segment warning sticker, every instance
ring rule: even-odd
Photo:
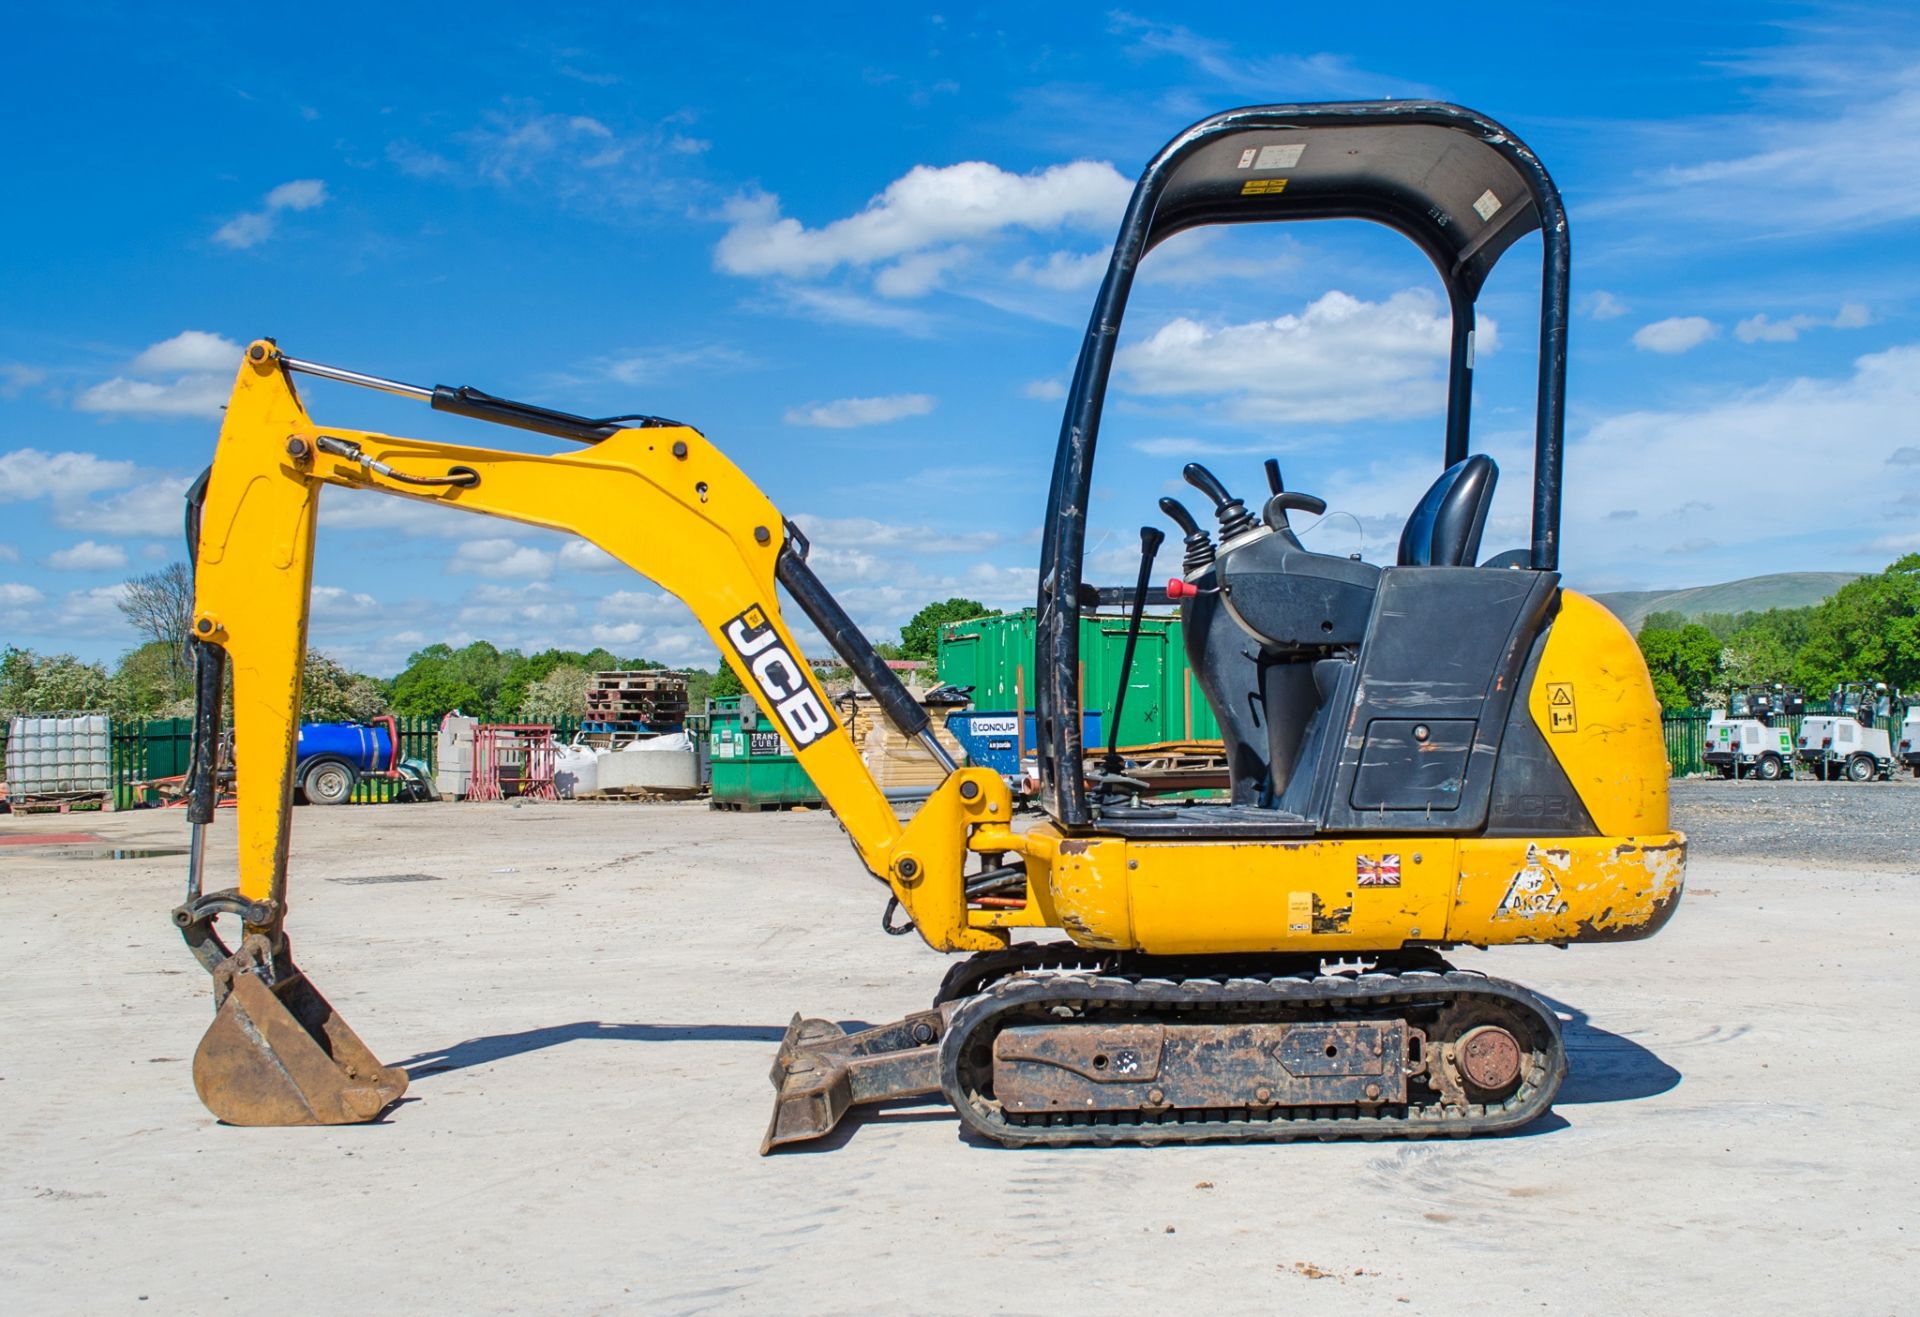
[[[1356,857],[1356,884],[1360,887],[1397,887],[1401,886],[1400,867],[1400,855],[1388,854],[1377,857],[1361,855]]]
[[[1253,166],[1257,169],[1284,169],[1296,167],[1304,151],[1304,143],[1266,145],[1261,148]]]
[[[1289,892],[1288,903],[1288,923],[1289,933],[1313,933],[1313,893],[1306,891]]]
[[[1489,188],[1473,204],[1473,208],[1483,221],[1489,221],[1502,207],[1502,203]]]
[[[1251,179],[1242,186],[1241,196],[1274,195],[1284,192],[1288,181],[1285,177],[1268,179]]]
[[[1540,865],[1537,848],[1529,844],[1525,866],[1513,878],[1506,894],[1495,911],[1496,918],[1529,918],[1539,916],[1556,916],[1566,913],[1568,906],[1553,875]]]
[[[1554,733],[1569,733],[1577,730],[1577,723],[1573,687],[1573,683],[1548,683],[1549,730]]]

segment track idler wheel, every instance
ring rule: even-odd
[[[192,1079],[206,1108],[222,1122],[242,1126],[295,1126],[351,1124],[372,1121],[405,1093],[409,1078],[402,1068],[383,1066],[293,962],[284,939],[276,956],[265,936],[250,934],[239,951],[214,969],[217,1014],[195,1053]]]

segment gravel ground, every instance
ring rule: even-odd
[[[1672,805],[1673,825],[1687,834],[1694,855],[1735,856],[1764,863],[1920,871],[1920,781],[1902,772],[1890,782],[1860,783],[1787,780],[1775,782],[1735,781],[1713,778],[1680,780],[1673,784]]]
[[[1509,1137],[1459,1141],[1008,1151],[967,1141],[944,1109],[907,1106],[852,1120],[819,1146],[761,1159],[771,1052],[795,1008],[847,1022],[894,1018],[927,1002],[947,962],[877,928],[881,903],[829,814],[729,815],[689,806],[461,805],[299,811],[294,836],[292,929],[303,965],[377,1054],[412,1073],[408,1098],[377,1124],[327,1129],[231,1129],[211,1120],[192,1092],[188,1061],[209,1017],[208,982],[165,919],[181,888],[185,829],[178,811],[1,822],[0,874],[0,1310],[12,1314],[284,1312],[1009,1313],[1608,1313],[1878,1314],[1911,1311],[1920,1258],[1920,1164],[1907,1107],[1920,1084],[1920,1054],[1898,1044],[1897,1023],[1920,1010],[1920,883],[1885,866],[1877,808],[1920,801],[1908,788],[1687,786],[1679,815],[1700,820],[1685,900],[1661,936],[1640,943],[1459,953],[1460,963],[1527,983],[1562,1013],[1572,1070],[1551,1114]],[[1817,836],[1836,818],[1848,835],[1818,863],[1758,864],[1721,843],[1749,792],[1783,810],[1743,815],[1757,836]],[[210,847],[216,887],[235,849],[226,811]]]

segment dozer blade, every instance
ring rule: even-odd
[[[935,1009],[850,1035],[830,1021],[794,1016],[777,1053],[770,1077],[776,1092],[775,1108],[760,1150],[763,1155],[782,1145],[816,1139],[832,1131],[850,1107],[940,1092],[939,1040],[945,1029],[945,1012]]]
[[[193,1068],[194,1085],[207,1109],[222,1122],[242,1126],[291,1126],[347,1124],[371,1121],[406,1092],[409,1078],[403,1069],[383,1066],[304,975],[296,971],[270,988],[251,972],[234,973],[229,992],[196,1051]]]

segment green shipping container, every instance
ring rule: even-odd
[[[756,712],[751,719],[743,720],[740,696],[714,700],[710,706],[709,745],[711,780],[710,803],[713,807],[758,810],[802,805],[815,806],[823,803],[822,796],[787,747],[770,715]]]
[[[1150,615],[1143,618],[1117,741],[1122,747],[1166,741],[1218,740],[1219,727],[1188,665],[1180,617]],[[940,682],[972,688],[975,708],[996,711],[1032,710],[1035,703],[1033,667],[1036,613],[1031,610],[943,625],[938,640],[937,669]],[[1082,708],[1100,710],[1104,726],[1111,726],[1128,627],[1125,616],[1083,616],[1080,620],[1080,670],[1078,678]]]

